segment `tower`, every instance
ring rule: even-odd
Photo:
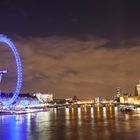
[[[119,98],[121,96],[122,92],[121,87],[117,87],[116,90],[116,96]]]
[[[140,83],[137,83],[136,87],[135,88],[135,96],[140,96]]]

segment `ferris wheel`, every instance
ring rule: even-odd
[[[20,57],[17,49],[13,42],[6,36],[2,34],[0,34],[0,41],[1,43],[5,43],[10,49],[12,53],[14,56],[14,57],[16,64],[16,72],[17,76],[16,80],[16,84],[14,88],[14,91],[12,91],[13,95],[11,98],[6,100],[1,98],[0,102],[5,106],[10,106],[17,98],[20,92],[20,91],[22,84],[22,66]],[[0,82],[1,82],[3,77],[4,77],[5,74],[8,74],[8,70],[3,70],[1,71],[0,72]]]

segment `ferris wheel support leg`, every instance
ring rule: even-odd
[[[0,102],[2,100],[1,91],[0,89]]]

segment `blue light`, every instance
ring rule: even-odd
[[[6,36],[2,34],[0,34],[0,42],[6,43],[13,53],[15,58],[16,63],[16,67],[17,77],[16,86],[13,92],[14,93],[11,99],[10,99],[6,101],[2,101],[2,103],[6,106],[8,106],[12,104],[17,98],[20,92],[20,91],[22,84],[22,66],[20,57],[16,47],[10,39]]]
[[[29,100],[24,99],[20,101],[20,104],[24,106],[28,106],[29,104]]]

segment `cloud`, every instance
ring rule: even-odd
[[[24,77],[24,81],[22,91],[25,92],[50,92],[54,93],[54,96],[58,98],[66,97],[70,97],[76,95],[81,98],[88,98],[98,96],[110,96],[115,94],[115,90],[117,86],[122,87],[124,92],[132,93],[134,88],[135,83],[140,80],[140,73],[139,75],[140,67],[139,61],[140,57],[139,55],[140,49],[139,45],[140,43],[138,39],[135,39],[118,43],[115,47],[111,46],[107,47],[108,44],[112,44],[111,41],[103,38],[91,37],[82,38],[74,37],[65,37],[54,36],[50,37],[38,38],[33,37],[27,38],[20,38],[14,41],[20,53],[22,58]],[[11,59],[10,57],[6,59],[6,56],[2,50],[0,50],[1,54],[1,62],[5,62],[0,65],[2,68],[2,65],[7,64],[6,61],[10,63]],[[14,70],[12,70],[12,73],[9,73],[9,78],[7,77],[8,81],[13,81],[13,76],[10,75],[14,74]],[[11,64],[8,69],[14,68],[14,65],[12,68]]]

